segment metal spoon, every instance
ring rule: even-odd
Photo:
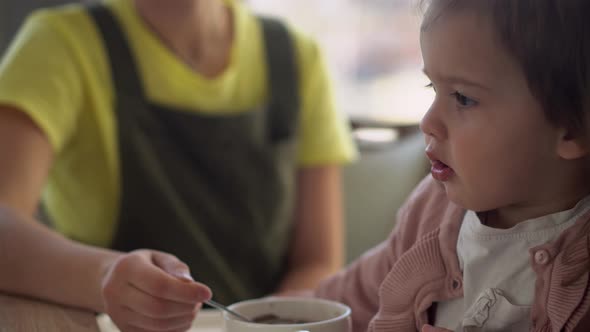
[[[223,310],[238,318],[243,321],[248,322],[253,322],[252,320],[234,311],[223,305],[212,300],[208,300],[204,302],[209,305],[218,309]]]

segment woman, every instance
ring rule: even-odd
[[[121,294],[131,284],[151,295],[139,302],[159,303],[158,291],[148,292],[139,285],[142,279],[125,267],[129,261],[159,266],[157,260],[120,253],[145,248],[168,252],[187,263],[195,279],[210,286],[217,300],[227,303],[271,293],[315,286],[318,280],[338,268],[342,261],[339,165],[355,156],[346,127],[334,110],[325,71],[316,44],[276,21],[254,17],[240,2],[212,0],[180,0],[164,2],[153,0],[110,0],[91,8],[76,5],[37,12],[28,19],[0,66],[0,156],[0,202],[28,217],[33,215],[42,190],[45,190],[44,208],[57,231],[80,242],[118,251],[92,251],[87,264],[111,266],[102,282],[93,284],[87,296],[97,295],[103,290],[104,307],[90,307],[96,311],[106,310],[120,326],[133,320],[113,309],[142,307],[108,294]],[[139,320],[153,318],[153,313],[141,311]],[[55,301],[74,302],[57,297]]]

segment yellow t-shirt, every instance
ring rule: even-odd
[[[107,56],[96,27],[80,4],[36,11],[29,17],[0,64],[0,103],[17,107],[27,113],[46,134],[54,150],[55,160],[47,182],[44,199],[58,230],[70,237],[90,244],[108,246],[115,230],[120,198],[120,176],[116,127],[113,109],[115,95]],[[268,94],[265,61],[261,28],[257,20],[240,1],[226,1],[233,11],[235,20],[234,42],[229,66],[223,73],[212,79],[201,76],[175,57],[150,31],[138,15],[131,0],[105,0],[106,5],[113,9],[130,41],[147,97],[151,102],[177,108],[217,114],[250,110],[264,102]],[[319,49],[313,41],[292,28],[300,73],[301,115],[298,162],[301,167],[325,164],[343,163],[354,158],[356,153],[345,122],[335,109],[325,68]]]

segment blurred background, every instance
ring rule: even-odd
[[[2,0],[0,3],[0,54],[3,54],[6,48],[28,13],[37,8],[68,3],[75,1],[57,0]]]
[[[360,151],[359,160],[343,169],[343,183],[347,225],[347,258],[351,260],[386,237],[393,226],[396,211],[419,180],[428,173],[429,165],[425,159],[423,141],[417,125],[433,99],[433,91],[424,87],[428,82],[423,73],[419,45],[419,27],[420,15],[416,0],[244,0],[258,13],[277,16],[293,24],[315,38],[322,48],[333,83],[338,109],[350,119],[355,139]],[[4,52],[26,15],[36,8],[75,2],[64,0],[0,0],[0,55]]]
[[[296,24],[300,28],[317,39],[322,47],[334,82],[337,99],[340,109],[356,121],[374,121],[399,125],[406,124],[416,124],[422,116],[431,101],[431,92],[423,88],[428,82],[421,72],[422,66],[419,45],[419,28],[420,14],[415,0],[246,0],[258,12],[278,16]]]

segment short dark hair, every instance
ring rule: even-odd
[[[522,68],[533,96],[540,102],[549,121],[559,126],[564,126],[577,132],[585,129],[586,113],[590,106],[590,18],[590,0],[421,0],[422,8],[427,8],[428,12],[423,21],[422,30],[426,29],[437,19],[447,11],[455,9],[469,9],[489,17],[500,43],[510,52]]]

